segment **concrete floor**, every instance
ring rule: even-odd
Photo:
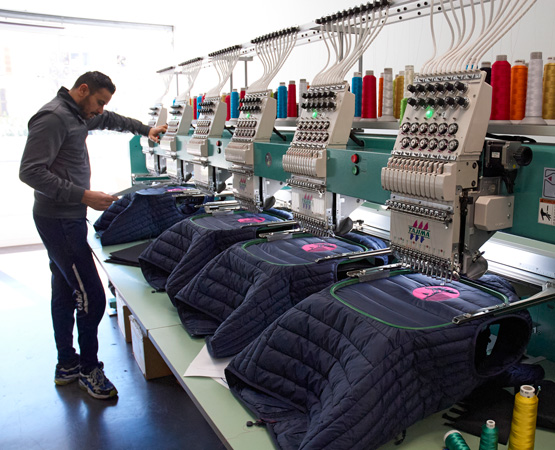
[[[111,449],[182,449],[193,450],[220,449],[224,447],[173,376],[149,381],[145,380],[133,357],[130,344],[126,344],[118,328],[116,317],[105,315],[99,329],[100,352],[98,357],[105,363],[105,372],[118,389],[119,397],[115,400],[105,401],[93,399],[80,389],[76,383],[56,388],[53,379],[56,357],[50,314],[50,275],[46,251],[39,245],[15,249],[0,249],[0,358],[2,365],[0,380],[0,448],[4,450],[26,449]]]

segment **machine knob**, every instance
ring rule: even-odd
[[[410,105],[411,107],[415,107],[417,105],[417,101],[414,97],[410,97],[409,99],[408,97],[407,104]]]
[[[457,150],[459,146],[459,142],[455,139],[449,142],[448,148],[449,152],[453,152]]]
[[[416,85],[416,89],[419,94],[420,92],[420,94],[425,92],[425,86],[421,84],[417,84],[419,85]]]
[[[445,100],[446,104],[451,107],[453,108],[457,106],[457,104],[454,98],[452,97],[447,97]]]
[[[435,123],[431,123],[428,128],[428,132],[432,134],[435,134],[438,130],[438,125]]]
[[[445,139],[443,139],[439,141],[438,147],[438,151],[444,151],[448,146],[449,145],[447,140]]]
[[[436,104],[436,100],[433,98],[427,98],[427,106],[433,108],[434,108]]]
[[[426,149],[428,145],[428,139],[424,138],[423,138],[419,140],[419,145],[422,150]]]
[[[521,147],[517,150],[516,150],[513,156],[518,165],[522,167],[527,166],[531,163],[533,158],[533,154],[532,150],[528,147]]]
[[[444,85],[440,83],[436,83],[435,85],[435,89],[438,93],[442,93],[446,90],[445,89]]]
[[[431,151],[436,149],[438,145],[438,141],[435,139],[431,139],[428,144],[428,147],[430,151]]]
[[[469,104],[468,99],[465,98],[460,96],[458,96],[455,98],[455,102],[460,106],[463,108],[467,108]]]
[[[459,81],[456,81],[454,85],[457,90],[462,93],[464,93],[466,92],[468,88],[467,85]]]
[[[435,91],[435,86],[433,84],[429,83],[428,82],[425,86],[426,91],[430,93],[434,93]]]
[[[453,123],[449,125],[448,130],[448,134],[453,135],[455,135],[457,132],[459,128],[458,124],[457,123]]]
[[[302,98],[305,99],[309,98],[308,97],[308,93],[307,92],[303,92],[302,94]]]
[[[442,98],[437,98],[436,101],[436,108],[443,108],[445,105],[445,100]]]
[[[407,122],[402,124],[401,129],[402,133],[406,134],[409,133],[411,126],[411,124]]]
[[[416,138],[414,138],[410,140],[410,147],[414,149],[418,147],[419,143],[419,140]]]
[[[449,82],[444,85],[446,90],[449,92],[453,92],[455,88],[453,84]]]
[[[418,132],[419,130],[419,124],[417,123],[415,123],[410,126],[410,132],[413,133],[413,134]]]
[[[407,137],[406,137],[401,140],[401,144],[402,148],[406,148],[408,147],[410,143],[410,139]]]
[[[426,123],[422,123],[424,124],[421,124],[419,128],[419,132],[422,134],[425,134],[428,130],[428,125]]]
[[[447,124],[443,123],[441,123],[438,127],[438,132],[440,135],[444,135],[447,132],[448,128]]]
[[[422,98],[421,97],[418,101],[418,107],[422,108],[426,108],[427,107],[427,103],[426,99]]]
[[[415,94],[417,91],[416,87],[414,85],[410,84],[407,86],[407,90],[412,94]]]

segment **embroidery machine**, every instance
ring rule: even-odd
[[[174,152],[177,164],[194,165],[194,181],[208,192],[217,192],[226,175],[233,173],[233,190],[236,202],[226,205],[254,210],[265,207],[279,188],[288,184],[291,196],[290,207],[300,227],[318,235],[341,234],[353,227],[389,240],[397,264],[445,281],[463,276],[475,279],[488,270],[506,277],[513,282],[522,298],[533,295],[522,303],[455,318],[458,323],[485,314],[498,314],[514,308],[530,307],[538,330],[530,345],[552,359],[547,343],[553,339],[554,312],[551,304],[534,305],[555,299],[555,234],[547,219],[544,182],[546,171],[553,166],[553,145],[523,142],[508,137],[486,139],[486,133],[510,135],[540,135],[551,128],[488,124],[491,102],[491,89],[480,70],[468,70],[455,65],[471,53],[450,52],[443,60],[439,57],[427,66],[411,85],[407,108],[400,124],[389,122],[354,121],[354,98],[343,78],[360,56],[357,52],[338,56],[334,70],[318,74],[304,98],[300,99],[301,115],[296,121],[281,121],[286,142],[271,133],[275,103],[266,89],[250,89],[242,103],[241,112],[233,138],[221,137],[220,98],[209,105],[210,119],[201,116],[197,122],[196,137],[178,136]],[[361,55],[382,27],[388,24],[392,7],[405,8],[404,19],[430,15],[430,7],[415,1],[379,1],[368,3],[363,11],[353,9],[322,18],[282,35],[295,37],[295,45],[305,44],[312,32],[339,43],[343,38],[338,24],[351,19],[361,41]],[[514,20],[500,16],[500,25],[509,28],[532,6],[534,1],[513,5]],[[382,276],[387,268],[357,271],[353,276],[367,277]],[[242,45],[242,54],[256,51],[257,42]],[[195,143],[204,127],[204,120],[210,120],[208,133],[204,132],[201,143]],[[504,29],[483,30],[485,38]],[[381,132],[399,128],[397,137]],[[216,125],[220,133],[212,137],[210,128]],[[360,30],[367,30],[364,43]]]

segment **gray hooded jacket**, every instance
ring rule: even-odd
[[[33,211],[36,215],[54,218],[68,218],[72,219],[86,217],[86,204],[80,203],[85,191],[90,189],[90,178],[91,172],[86,140],[89,131],[105,129],[117,131],[126,131],[147,136],[151,128],[134,119],[128,118],[109,111],[86,121],[80,116],[80,110],[66,88],[61,87],[55,98],[40,109],[29,121],[29,132],[20,167],[20,179],[34,189],[35,201]]]

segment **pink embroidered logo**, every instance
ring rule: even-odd
[[[261,217],[247,217],[249,218],[244,218],[238,219],[239,224],[240,223],[244,223],[248,224],[253,223],[260,223],[265,222],[265,219]]]
[[[307,252],[323,252],[335,250],[337,247],[335,244],[322,242],[323,243],[307,244],[303,246],[302,245],[302,249]]]
[[[412,295],[421,300],[428,301],[443,301],[458,298],[460,294],[459,291],[451,287],[443,286],[429,286],[425,287],[421,287],[413,290]]]

